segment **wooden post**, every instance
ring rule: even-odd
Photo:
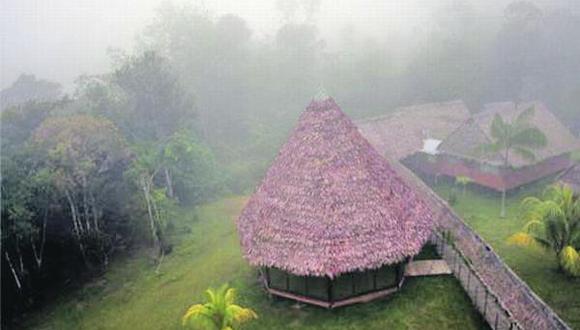
[[[350,279],[351,279],[352,295],[355,295],[356,294],[355,281],[355,273],[351,273]]]
[[[486,316],[486,312],[488,300],[488,292],[486,288],[485,292],[485,296],[483,312],[483,318],[485,319]]]
[[[475,295],[476,308],[478,305],[478,290],[479,288],[476,284],[475,288],[475,292],[474,297]]]
[[[471,272],[469,271],[469,267],[468,269],[467,282],[467,286],[466,290],[469,295],[470,282]]]
[[[266,281],[266,283],[268,287],[269,289],[271,285],[270,275],[270,272],[268,267],[265,267]]]
[[[328,299],[328,300],[331,304],[333,302],[333,298],[332,294],[333,284],[332,279],[331,279],[328,277],[326,277],[327,281]]]
[[[500,312],[496,311],[495,321],[494,325],[494,329],[497,329],[498,327],[498,321],[499,313]]]
[[[377,289],[377,274],[378,270],[374,270],[373,273],[373,291],[376,291]]]
[[[308,281],[309,277],[307,276],[305,276],[304,279],[304,285],[305,291],[305,295],[308,296]]]
[[[286,291],[290,292],[289,287],[289,280],[290,276],[286,271],[285,275],[286,273]]]

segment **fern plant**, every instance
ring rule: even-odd
[[[522,216],[527,222],[522,231],[513,235],[508,239],[508,243],[524,246],[539,246],[554,253],[562,270],[573,276],[580,276],[580,199],[568,185],[553,185],[546,190],[543,199],[532,197],[525,198],[522,203],[523,212]]]
[[[238,305],[234,304],[235,298],[235,290],[226,284],[215,290],[211,288],[207,289],[205,293],[208,301],[204,304],[196,304],[191,306],[187,311],[182,318],[182,322],[183,326],[190,329],[203,330],[233,330],[238,328],[241,324],[258,318],[257,314],[251,309],[242,307]]]

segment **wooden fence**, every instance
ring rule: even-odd
[[[423,181],[407,168],[395,160],[390,162],[393,167],[420,194],[433,210],[439,227],[439,232],[433,239],[439,251],[463,286],[475,305],[493,329],[537,329],[572,330],[569,326],[539,297],[501,259],[490,246],[457,215],[447,203],[431,190]],[[447,237],[443,238],[443,232]]]
[[[504,307],[498,297],[492,290],[481,278],[468,259],[458,250],[454,246],[452,242],[452,237],[438,232],[432,236],[431,242],[436,248],[441,257],[446,261],[455,276],[459,281],[467,294],[470,298],[473,304],[493,330],[500,329],[523,329],[517,321],[513,317],[507,308]]]

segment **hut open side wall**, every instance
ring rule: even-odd
[[[404,264],[387,265],[375,270],[370,270],[362,272],[354,272],[341,275],[333,279],[327,277],[305,276],[297,276],[275,268],[266,268],[262,271],[268,288],[289,293],[295,295],[309,298],[331,303],[380,291],[396,288],[400,285],[404,274]]]

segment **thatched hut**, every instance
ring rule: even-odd
[[[362,136],[352,122],[341,110],[332,98],[322,97],[312,101],[300,118],[298,124],[272,164],[261,184],[248,202],[237,223],[244,257],[253,265],[260,267],[266,289],[272,294],[329,308],[337,307],[385,296],[398,290],[403,283],[405,263],[419,252],[430,236],[434,221],[430,209]]]
[[[571,166],[572,162],[570,156],[573,151],[580,149],[580,142],[571,133],[542,102],[536,101],[516,105],[510,102],[493,103],[485,105],[483,110],[468,120],[440,144],[437,157],[423,154],[418,156],[414,169],[426,174],[437,175],[443,175],[451,177],[465,176],[470,178],[477,184],[498,191],[508,191],[521,186],[555,174],[564,170]],[[481,146],[492,142],[491,131],[491,125],[496,114],[501,115],[506,121],[511,121],[522,112],[531,107],[535,109],[534,114],[530,121],[532,125],[540,129],[546,136],[548,146],[534,151],[534,159],[527,159],[514,153],[510,154],[507,168],[503,152],[485,154],[481,152]]]

